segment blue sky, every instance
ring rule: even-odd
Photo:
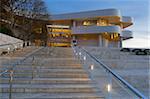
[[[115,8],[121,10],[122,15],[126,16],[130,16],[133,17],[134,21],[134,25],[126,29],[131,30],[132,30],[134,35],[134,38],[130,40],[124,41],[123,44],[124,47],[150,47],[150,28],[148,28],[148,24],[150,24],[149,20],[150,12],[150,6],[149,8],[150,3],[149,0],[44,0],[46,3],[47,8],[50,14],[57,14],[73,12],[85,11],[90,10],[94,10],[111,8]]]

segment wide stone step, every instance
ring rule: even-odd
[[[59,65],[50,66],[46,65],[48,66],[44,65],[40,65],[42,66],[36,65],[33,66],[34,68],[45,69],[82,69],[82,66],[78,66],[74,65],[75,66],[67,65],[63,66]],[[17,66],[16,65],[15,70],[19,69],[22,70],[28,70],[26,69],[31,70],[32,70],[32,66],[33,65],[27,65],[29,66],[23,65],[21,66]],[[2,71],[6,69],[12,67],[10,66],[3,66],[1,67],[0,68],[1,72]]]
[[[90,79],[86,78],[78,79],[80,78],[63,78],[65,79],[61,78],[57,79],[59,78],[38,78],[30,79],[20,78],[16,78],[13,80],[13,84],[85,84],[89,83],[87,84],[91,83]],[[0,80],[0,84],[8,84],[9,82],[9,78],[1,78]]]
[[[54,69],[56,68],[52,69],[42,69],[39,67],[34,69],[32,68],[28,68],[30,69],[26,68],[22,69],[16,68],[14,69],[14,73],[26,73],[24,74],[28,73],[32,73],[33,71],[33,70],[39,73],[39,74],[44,73],[59,73],[57,72],[62,73],[81,73],[79,74],[87,73],[82,69],[58,69],[60,68],[56,69],[58,68]],[[0,69],[1,72],[7,69]]]
[[[75,64],[75,63],[72,63],[73,64],[65,63],[64,65],[63,63],[45,63],[45,64],[41,64],[39,63],[39,64],[37,64],[37,67],[39,65],[39,66],[81,66],[81,64]],[[35,65],[36,65],[36,64]]]
[[[12,88],[12,92],[14,93],[18,92],[17,93],[21,92],[20,93],[26,92],[29,93],[29,92],[34,93],[61,93],[68,92],[68,93],[72,92],[76,93],[83,92],[92,93],[90,92],[95,92],[95,91],[92,86],[88,85],[74,85],[76,84],[72,85],[62,85],[64,86],[60,85],[33,85],[35,84],[28,85],[30,84],[26,85],[16,84],[17,85],[13,84]],[[5,92],[9,92],[9,84],[1,84],[0,87],[0,92],[4,92],[5,94]]]
[[[58,93],[60,94],[56,93],[55,94],[45,93],[31,93],[33,94],[29,93],[13,93],[12,96],[13,99],[104,99],[103,95],[99,93],[99,95],[98,95],[94,93]],[[7,93],[3,93],[0,97],[2,99],[8,99],[9,94]]]
[[[57,72],[59,73],[55,72],[57,73],[40,73],[42,74],[39,73],[35,74],[37,78],[38,77],[43,77],[56,78],[54,77],[59,78],[87,78],[88,77],[87,74],[71,73],[61,73]]]
[[[45,62],[45,64],[41,63],[31,63],[25,64],[27,63],[22,63],[19,65],[16,66],[19,67],[25,67],[38,66],[44,67],[49,66],[47,67],[52,66],[63,66],[61,67],[66,66],[71,66],[82,67],[82,65],[78,63],[79,64],[75,63],[77,64],[69,64],[65,63],[67,64],[56,63],[54,64],[50,63],[46,64]],[[6,66],[7,66],[7,65],[6,64]],[[4,67],[4,66],[3,65],[3,67]]]
[[[58,73],[60,72],[56,73],[58,72],[52,73],[48,72],[50,73],[39,73],[35,72],[33,73],[34,77],[38,77],[51,78],[56,78],[54,77],[58,78],[62,78],[60,77],[65,78],[87,78],[88,77],[87,74],[81,73],[82,74],[76,73]],[[26,77],[24,78],[28,77],[26,78],[31,77],[32,77],[32,73],[14,73],[13,77],[15,78],[19,77],[20,78]],[[3,75],[3,77],[7,77],[6,78],[11,76],[8,74],[10,73],[5,73],[7,74]]]
[[[45,73],[81,73],[79,74],[87,73],[82,69],[38,69],[37,72],[41,74],[42,72],[42,74]]]
[[[65,66],[61,66],[57,65],[59,66],[40,66],[41,69],[82,69],[82,67],[80,66],[71,66],[67,65]]]

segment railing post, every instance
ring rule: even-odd
[[[108,95],[108,99],[112,99],[111,90],[112,92],[112,79],[111,75],[109,71],[107,71],[108,73],[108,82],[107,89]]]
[[[34,77],[34,60],[35,60],[33,55],[32,62],[32,80]]]
[[[13,74],[14,72],[12,68],[10,71],[9,77],[10,75],[9,84],[9,99],[12,99],[12,86],[13,78]]]

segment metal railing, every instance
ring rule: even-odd
[[[78,57],[80,60],[84,60],[84,62],[87,58],[87,56],[88,56],[100,65],[97,66],[101,67],[105,70],[106,70],[107,73],[113,77],[119,82],[123,85],[123,87],[131,92],[136,96],[139,97],[135,99],[149,99],[145,96],[130,84],[125,80],[117,73],[115,72],[110,68],[108,67],[110,66],[108,66],[101,61],[91,54],[85,49],[80,47],[73,47],[73,48],[75,55],[76,55],[80,56]],[[93,69],[93,68],[94,67],[90,68]]]
[[[13,82],[13,78],[14,78],[14,70],[16,66],[22,63],[28,58],[31,57],[31,55],[32,55],[43,48],[38,49],[24,57],[23,59],[21,59],[13,63],[12,63],[12,66],[10,68],[6,69],[4,71],[0,73],[0,77],[6,74],[6,73],[9,73],[9,99],[12,99],[12,85],[13,83],[12,83]],[[33,70],[34,69],[33,66],[32,66],[32,80],[34,78],[34,70]],[[33,55],[33,59],[31,60],[31,63],[33,63],[35,59]],[[32,65],[33,65],[33,64]]]
[[[18,42],[14,43],[9,43],[0,45],[0,46],[4,46],[17,44],[24,43],[22,42]]]
[[[0,45],[0,55],[2,55],[5,51],[5,53],[8,52],[6,53],[14,52],[14,50],[18,49],[19,47],[19,49],[23,47],[23,42],[18,42],[14,43],[9,43]]]

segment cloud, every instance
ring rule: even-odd
[[[150,48],[150,35],[146,35],[148,36],[141,36],[143,37],[137,36],[132,39],[123,41],[123,47],[127,47],[136,48]]]

